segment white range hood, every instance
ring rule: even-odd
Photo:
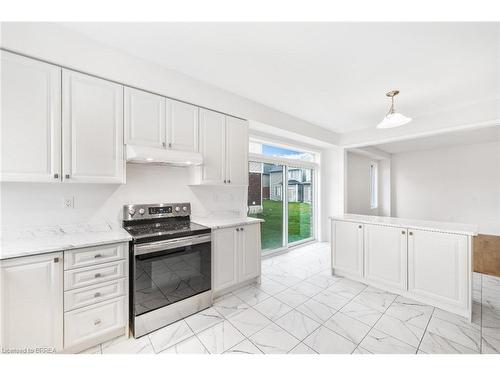
[[[184,167],[194,166],[203,164],[203,158],[201,154],[196,152],[190,152],[174,150],[168,150],[151,147],[128,145],[126,147],[126,158],[128,163],[156,164],[165,165]]]

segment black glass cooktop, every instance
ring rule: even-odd
[[[175,238],[190,236],[199,234],[210,233],[211,229],[207,227],[194,223],[185,218],[167,218],[165,219],[156,219],[139,221],[124,221],[124,228],[133,238],[134,243],[140,243],[165,240]]]

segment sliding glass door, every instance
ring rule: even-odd
[[[313,173],[312,169],[288,166],[287,169],[287,191],[288,195],[287,199],[288,237],[288,243],[291,244],[310,239],[313,237],[313,211],[312,207],[313,197],[313,188],[312,179]]]
[[[265,222],[261,224],[262,247],[263,254],[285,249],[290,245],[296,244],[313,238],[313,173],[312,169],[260,162],[249,162],[249,174],[248,207],[249,216],[263,219]]]

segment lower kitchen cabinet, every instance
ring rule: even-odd
[[[333,268],[346,276],[351,276],[355,278],[363,277],[363,224],[353,223],[354,222],[334,221],[332,225],[332,243],[333,247],[332,260]]]
[[[431,302],[448,306],[452,309],[462,310],[468,308],[469,277],[471,273],[470,263],[468,255],[468,236],[445,233],[410,229],[408,239],[408,251],[409,293],[425,298]]]
[[[407,281],[407,229],[401,228],[378,225],[364,224],[364,275],[365,279],[379,285],[379,286],[402,290],[406,289]]]
[[[214,265],[213,280],[213,289],[214,293],[229,289],[248,281],[259,277],[261,273],[261,261],[260,224],[250,224],[241,226],[218,229],[214,231],[213,240],[213,261]]]
[[[63,252],[53,253],[5,260],[1,262],[1,341],[0,345],[3,350],[41,350],[46,349],[50,351],[62,351],[63,345]]]

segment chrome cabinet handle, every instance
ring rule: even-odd
[[[227,182],[227,180],[224,180],[225,185]]]
[[[404,235],[407,233],[403,230],[402,233]]]
[[[166,143],[164,142],[162,142],[162,147],[165,148],[166,147]]]
[[[241,231],[245,231],[244,230],[243,226],[241,229],[240,227]]]
[[[70,179],[70,174],[66,174],[65,177],[66,179]]]
[[[172,143],[169,142],[168,147],[171,148],[172,147]]]
[[[59,262],[59,258],[57,257],[53,259],[54,263],[58,263]]]
[[[362,225],[359,225],[358,228],[361,229],[362,229]]]
[[[54,174],[54,179],[58,179],[59,178],[59,174],[57,173]]]
[[[228,180],[229,185],[231,182],[231,180]]]
[[[241,228],[236,228],[236,231],[239,231],[240,229]]]
[[[98,258],[102,257],[102,254],[96,254],[95,253],[94,258]]]
[[[413,232],[409,232],[409,235],[412,236],[413,234]]]
[[[97,273],[93,276],[95,276],[95,278],[97,278],[101,277],[101,273]]]
[[[101,296],[101,293],[100,292],[96,292],[94,295],[95,298],[97,298]]]
[[[94,325],[97,325],[101,323],[101,320],[100,319],[96,319],[94,322]]]

